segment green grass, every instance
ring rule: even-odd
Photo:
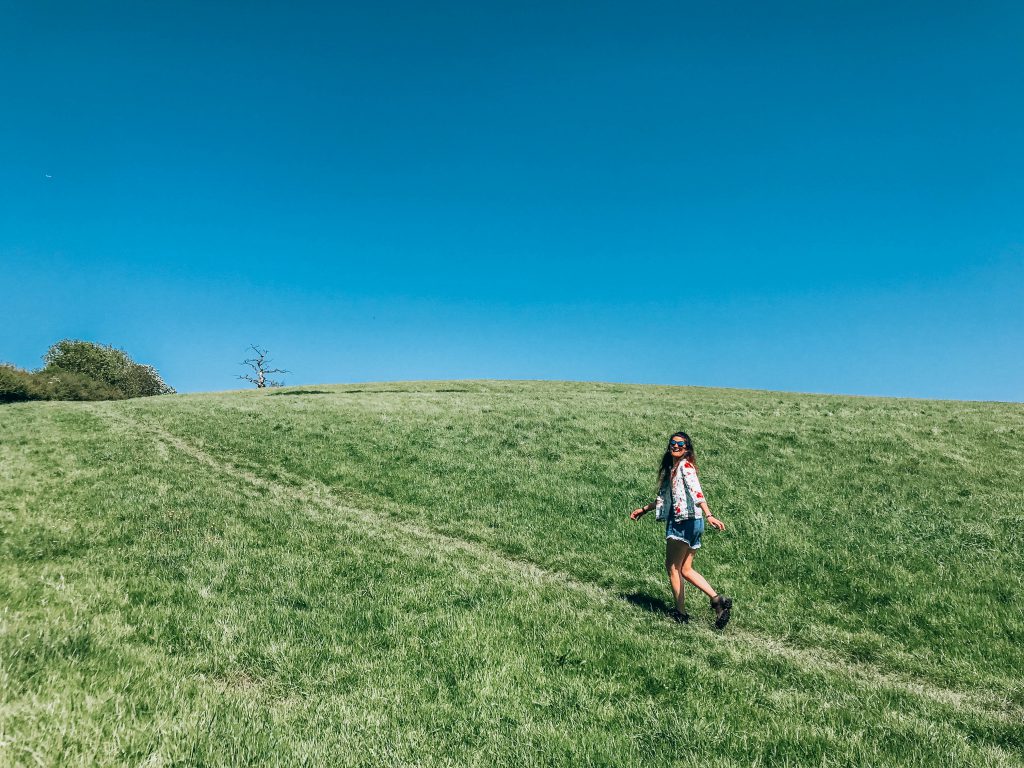
[[[0,765],[737,765],[1024,765],[1024,540],[1024,406],[1011,404],[914,401],[684,388],[529,382],[422,382],[163,397],[111,403],[39,403],[0,407]],[[708,534],[695,565],[721,590],[736,598],[733,624],[716,634],[705,598],[690,592],[691,626],[670,623],[661,529],[650,517],[632,524],[626,513],[649,499],[665,436],[682,427],[694,437],[708,500],[729,531]]]

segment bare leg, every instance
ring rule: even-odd
[[[686,549],[685,556],[680,567],[680,571],[683,578],[704,592],[709,598],[714,599],[718,594],[711,586],[703,576],[692,567],[692,562],[694,554],[694,550],[684,544],[683,545]]]
[[[685,599],[684,591],[683,564],[690,549],[688,545],[681,541],[672,539],[666,539],[666,558],[665,563],[675,603],[676,609],[679,613],[684,613]]]

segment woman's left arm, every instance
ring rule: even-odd
[[[683,464],[683,474],[690,492],[693,495],[694,501],[703,511],[703,516],[707,523],[716,529],[724,531],[725,527],[724,523],[713,516],[710,511],[703,493],[702,487],[695,466],[688,461]]]
[[[725,527],[724,523],[712,515],[706,502],[707,501],[701,501],[700,503],[705,519],[709,525],[721,531],[725,531]]]

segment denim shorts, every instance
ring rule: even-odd
[[[703,519],[690,519],[678,521],[674,521],[670,514],[668,521],[666,532],[666,539],[680,540],[688,544],[691,548],[696,549],[701,547],[701,539],[705,524]]]

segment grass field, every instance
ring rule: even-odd
[[[707,389],[536,382],[422,382],[405,384],[325,386],[93,403],[42,403],[0,406],[0,765],[90,766],[381,765],[1024,766],[1024,409],[1022,405],[854,398]],[[650,517],[630,523],[627,513],[653,496],[654,475],[667,435],[681,427],[693,435],[709,504],[729,530],[708,533],[695,565],[737,604],[727,630],[715,633],[706,599],[690,591],[691,626],[670,622],[662,527]]]

